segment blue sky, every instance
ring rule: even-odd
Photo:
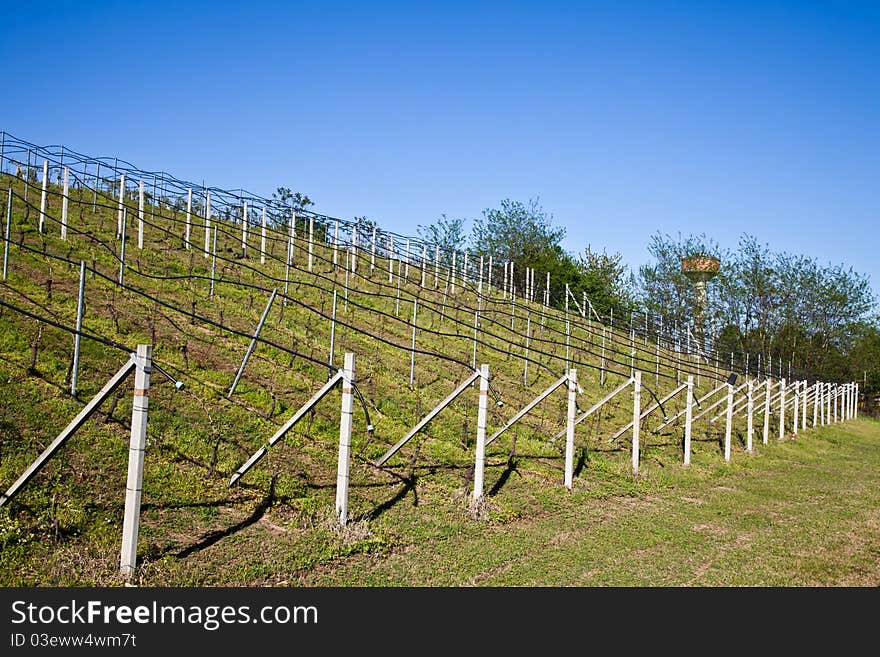
[[[4,3],[0,31],[3,89],[0,128],[33,142],[63,144],[87,154],[119,156],[147,169],[163,169],[179,177],[266,194],[282,184],[312,196],[319,212],[344,217],[367,215],[389,229],[408,234],[441,216],[473,218],[505,197],[525,201],[535,196],[567,232],[565,247],[575,253],[588,246],[620,253],[633,269],[649,259],[646,247],[652,232],[705,233],[732,249],[745,231],[774,248],[849,265],[870,276],[874,291],[880,290],[878,222],[880,196],[880,2],[725,2],[493,3],[189,3],[153,2]]]

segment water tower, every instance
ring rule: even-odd
[[[695,338],[700,350],[705,350],[705,314],[707,302],[707,283],[720,272],[720,259],[704,255],[694,255],[681,259],[682,272],[694,283],[695,290],[694,309],[693,316]]]

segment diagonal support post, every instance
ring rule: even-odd
[[[376,462],[376,466],[381,466],[434,418],[437,414],[470,386],[481,374],[479,370],[476,370],[446,398],[442,401],[420,421]]]
[[[125,380],[135,367],[135,356],[133,353],[128,361],[123,365],[95,396],[77,415],[68,425],[0,498],[0,508],[14,497],[25,484],[33,478],[52,457],[101,405]]]

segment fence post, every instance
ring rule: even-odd
[[[333,376],[333,367],[335,344],[335,330],[337,307],[337,290],[333,289],[332,312],[331,322],[330,343],[330,347],[328,363],[329,372],[329,376]]]
[[[351,231],[351,243],[349,249],[351,253],[351,274],[355,276],[356,271],[358,252],[358,246],[357,223],[353,223]]]
[[[815,428],[817,424],[819,405],[819,382],[815,381],[813,386],[814,390],[813,411],[813,416],[812,427]]]
[[[727,398],[726,421],[725,433],[724,452],[724,461],[730,462],[731,450],[732,416],[734,396],[734,388],[732,384],[728,383],[727,386]]]
[[[353,414],[353,388],[355,376],[355,353],[347,352],[344,356],[343,377],[341,383],[342,391],[337,478],[336,503],[336,512],[339,524],[344,527],[347,522],[350,457]]]
[[[388,282],[389,284],[393,282],[393,266],[394,260],[393,256],[394,252],[394,240],[393,235],[389,235],[388,244]]]
[[[125,188],[125,174],[120,175],[120,187],[118,201],[117,231],[117,238],[120,237],[123,227],[124,200]]]
[[[69,168],[65,166],[63,176],[63,190],[62,203],[61,226],[61,238],[66,241],[67,237],[68,217],[69,193]]]
[[[144,184],[142,180],[139,183],[139,192],[138,215],[138,249],[143,249],[144,225],[144,206],[145,202],[144,195]]]
[[[804,432],[807,427],[807,407],[808,385],[806,380],[803,380],[801,383],[802,410],[801,417],[801,428]]]
[[[7,279],[10,238],[11,222],[12,196],[12,189],[10,186],[8,193],[8,198],[4,239],[3,277],[4,282]]]
[[[211,223],[210,219],[211,215],[210,192],[206,191],[205,218],[205,232],[204,255],[205,259],[209,258],[210,253]]]
[[[638,474],[639,468],[639,441],[640,419],[641,381],[641,371],[636,371],[633,377],[634,381],[633,392],[633,414],[632,437],[632,466],[633,474]]]
[[[747,452],[751,453],[753,448],[753,441],[754,427],[753,423],[754,401],[753,395],[754,391],[753,381],[749,380],[747,383],[747,435],[746,446]]]
[[[127,478],[120,566],[121,575],[128,582],[134,574],[136,563],[144,463],[148,414],[148,399],[150,383],[152,345],[138,345],[137,350]]]
[[[372,229],[371,250],[371,261],[370,270],[371,276],[375,269],[376,245],[376,234],[377,230],[374,225]]]
[[[785,428],[785,408],[786,386],[786,379],[782,378],[780,381],[779,424],[779,439],[783,440],[785,436],[784,432]]]
[[[266,259],[267,233],[267,221],[266,208],[263,206],[262,211],[261,243],[260,254],[260,263],[265,265]]]
[[[209,297],[213,298],[214,294],[216,267],[217,243],[217,227],[215,224],[213,228],[212,253],[211,258],[211,275]]]
[[[44,160],[40,207],[39,226],[39,232],[43,233],[46,219],[47,197],[47,187],[49,175],[48,172],[48,160]]]
[[[123,208],[122,224],[121,229],[121,242],[120,265],[118,280],[120,286],[124,284],[125,254],[126,249],[127,217],[127,209]]]
[[[310,215],[309,220],[308,257],[308,271],[311,273],[313,269],[313,260],[314,238],[314,217]]]
[[[794,382],[793,401],[793,433],[796,437],[798,433],[799,417],[799,398],[800,386],[799,382]]]
[[[832,384],[829,382],[825,384],[825,403],[826,407],[825,424],[830,424],[832,420],[831,407],[832,402],[831,398]]]
[[[426,245],[423,244],[421,263],[421,272],[420,287],[423,288],[425,287],[426,270],[426,258],[427,254]]]
[[[564,484],[567,489],[571,492],[573,485],[574,438],[575,434],[575,424],[577,405],[577,390],[578,386],[576,369],[570,369],[568,373],[568,397],[566,431],[565,461]]]
[[[241,242],[242,254],[242,258],[247,258],[247,243],[249,219],[248,202],[244,199],[242,206],[242,237]]]
[[[81,261],[79,290],[78,293],[78,300],[76,326],[76,333],[74,339],[74,352],[72,369],[71,374],[71,395],[76,398],[77,392],[79,359],[80,355],[80,345],[84,307],[84,295],[86,275],[86,266],[85,261]]]
[[[769,428],[771,408],[771,400],[772,378],[768,377],[765,389],[765,399],[763,425],[763,444],[768,444],[769,436]]]
[[[475,452],[474,486],[472,499],[474,505],[478,504],[483,497],[487,419],[489,384],[489,367],[486,363],[480,367],[480,379],[476,441]]]
[[[689,375],[687,381],[686,407],[685,418],[684,451],[684,466],[690,465],[691,448],[692,426],[692,420],[694,400],[694,379],[693,375]]]
[[[185,228],[185,236],[184,245],[186,250],[190,250],[191,226],[192,202],[192,188],[188,188],[187,193],[186,221]]]
[[[336,219],[334,228],[333,247],[333,257],[332,257],[334,269],[335,270],[338,264],[338,256],[339,234],[339,219]]]
[[[416,297],[413,302],[412,334],[411,349],[411,358],[409,384],[410,390],[412,391],[414,387],[414,377],[415,355],[416,342],[417,324],[417,314],[418,298]]]
[[[530,335],[531,331],[530,326],[530,313],[527,317],[527,323],[525,341],[524,367],[523,376],[523,387],[527,387],[527,377],[529,357],[530,339]]]

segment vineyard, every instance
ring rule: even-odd
[[[286,583],[356,554],[394,551],[471,525],[501,527],[517,518],[551,513],[572,495],[592,499],[634,494],[642,487],[707,476],[721,463],[744,460],[799,432],[857,416],[858,385],[823,381],[779,363],[760,363],[746,354],[721,355],[695,339],[693,329],[649,315],[600,316],[586,297],[578,298],[540,272],[439,248],[418,238],[390,233],[371,222],[339,220],[245,192],[211,188],[57,147],[38,147],[3,133],[0,186],[6,201],[0,305],[0,490],[0,560],[3,585],[118,583],[120,534],[133,538],[131,567],[124,577],[145,585]],[[136,496],[129,463],[140,422],[145,428]],[[102,393],[100,405],[47,454],[47,446]],[[121,373],[136,375],[134,396],[130,385],[107,386]],[[19,479],[43,452],[48,457],[25,480]],[[123,531],[123,515],[135,524],[134,535]]]

